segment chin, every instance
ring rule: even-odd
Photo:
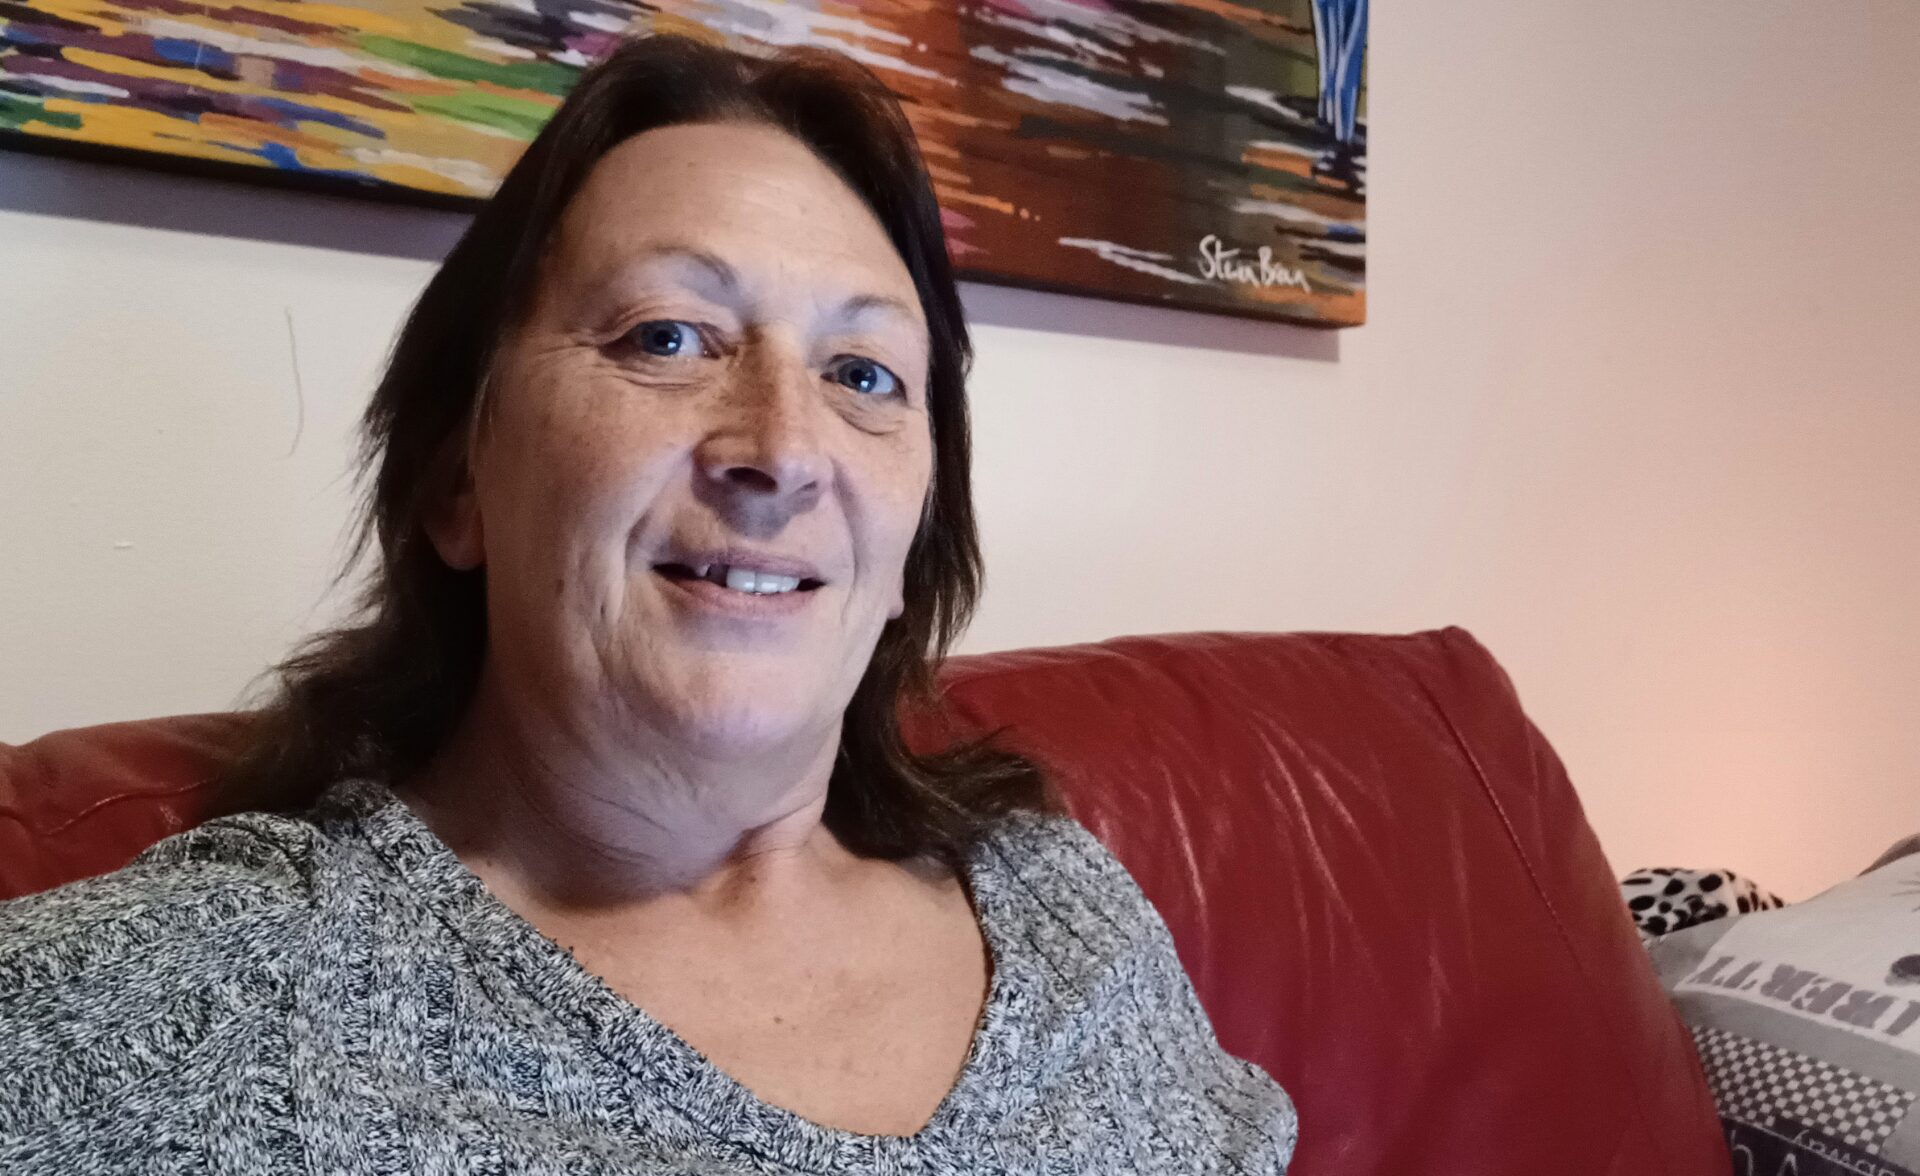
[[[836,738],[845,706],[860,681],[841,642],[814,640],[798,640],[775,648],[717,648],[661,643],[627,665],[629,707],[664,737],[707,759],[734,759],[813,752],[822,738]]]
[[[664,717],[661,734],[701,757],[713,760],[750,760],[757,757],[811,750],[806,745],[833,734],[841,707],[823,716],[816,694],[812,700],[803,699],[796,690],[758,691],[744,689],[679,698]]]

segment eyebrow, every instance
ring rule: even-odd
[[[695,246],[678,244],[664,244],[650,247],[633,259],[630,264],[634,266],[660,260],[680,260],[688,262],[705,271],[719,289],[730,295],[737,294],[742,286],[737,272],[728,262],[712,252]]]
[[[649,247],[628,262],[628,269],[660,260],[684,261],[703,271],[718,293],[731,302],[738,302],[745,287],[737,270],[724,259],[707,249],[688,244],[667,243]],[[897,314],[917,324],[921,316],[918,305],[893,296],[874,293],[863,293],[847,297],[829,316],[831,321],[842,323],[851,322],[872,311],[885,311]]]
[[[836,311],[834,317],[840,321],[850,321],[858,318],[870,311],[878,310],[892,312],[912,322],[919,322],[921,315],[918,307],[895,297],[875,294],[864,294],[854,296],[844,301]]]

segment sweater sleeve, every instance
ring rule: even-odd
[[[288,963],[299,956],[309,902],[303,824],[285,818],[250,816],[219,821],[159,843],[121,871],[0,904],[0,1106],[0,1171],[37,1170],[48,1162],[140,1165],[156,1157],[139,1149],[173,1146],[205,1098],[206,1078],[224,1063],[213,1054],[249,1039],[250,1027],[286,1005]]]

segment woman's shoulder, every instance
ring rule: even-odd
[[[1017,811],[1000,817],[987,827],[978,844],[975,855],[987,854],[1010,863],[1023,863],[1080,880],[1101,879],[1131,888],[1131,877],[1094,834],[1073,817],[1055,812]]]
[[[1242,1171],[1283,1171],[1298,1132],[1291,1101],[1267,1074],[1221,1050],[1185,971],[1166,923],[1125,868],[1088,829],[1065,817],[1024,815],[1000,821],[977,848],[971,871],[975,896],[1008,989],[1020,995],[1008,1003],[1036,1040],[1054,1042],[1073,1053],[1059,1061],[1082,1074],[1077,1094],[1105,1103],[1113,1113],[1189,1141],[1199,1154],[1209,1147],[1240,1158]]]
[[[51,1010],[61,1002],[60,991],[122,986],[141,988],[205,982],[210,974],[275,946],[313,912],[314,874],[324,854],[325,836],[303,818],[270,814],[246,814],[218,819],[160,842],[117,871],[0,903],[0,1039],[8,1035],[18,1017]]]
[[[265,1083],[283,1062],[295,971],[320,943],[325,920],[316,904],[314,879],[325,838],[315,826],[296,817],[250,814],[217,820],[157,844],[118,871],[0,904],[0,1058],[0,1169],[23,1154],[90,1156],[173,1115],[185,1114],[209,1085],[240,1072]]]
[[[1165,924],[1126,869],[1087,828],[1068,816],[1021,812],[998,820],[974,850],[969,872],[978,899],[997,901],[1003,913],[1016,916],[1027,925],[1030,941],[1079,956],[1092,956],[1085,963],[1109,962],[1116,955],[1171,946]]]
[[[198,890],[213,893],[231,887],[298,891],[304,887],[318,849],[319,830],[305,817],[268,813],[247,813],[218,818],[155,843],[121,869],[0,903],[0,917],[9,932],[17,935],[31,923],[44,920],[44,913],[105,915],[157,901],[185,900]]]

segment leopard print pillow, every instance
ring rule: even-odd
[[[1730,915],[1783,907],[1783,900],[1729,870],[1699,870],[1665,867],[1635,871],[1620,882],[1622,894],[1644,944],[1663,935]]]

